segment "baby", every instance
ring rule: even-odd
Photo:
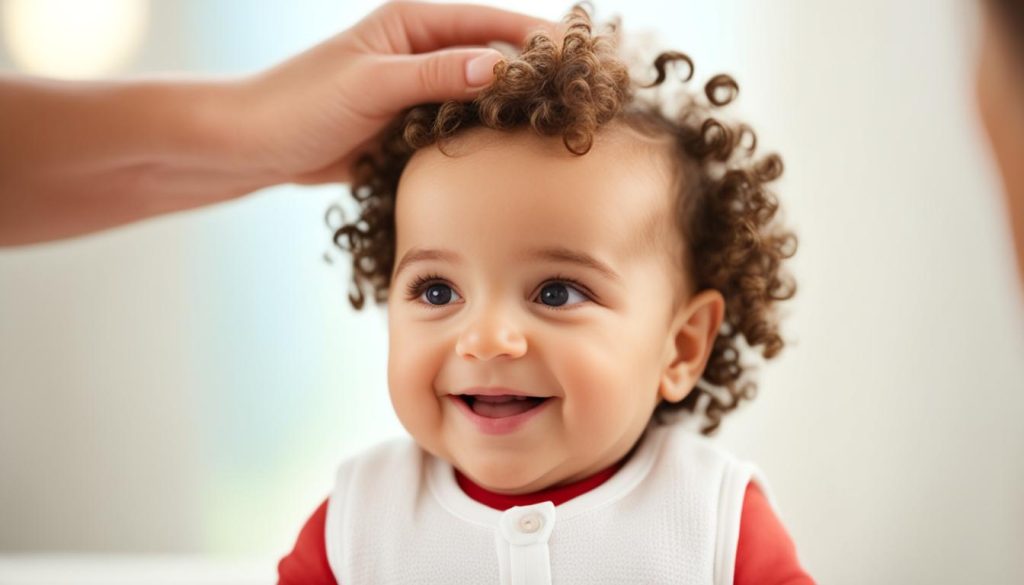
[[[352,191],[362,210],[355,222],[339,227],[334,240],[352,254],[354,291],[349,300],[359,310],[367,285],[388,310],[390,398],[411,438],[387,443],[340,465],[334,491],[307,522],[293,551],[279,563],[280,583],[494,583],[509,584],[588,583],[810,583],[755,466],[737,459],[705,437],[755,389],[740,358],[755,349],[769,359],[782,349],[775,302],[791,298],[796,287],[780,265],[795,252],[795,237],[774,218],[779,204],[767,186],[783,172],[778,155],[756,156],[753,130],[717,119],[714,110],[731,102],[739,87],[725,74],[708,81],[703,99],[683,93],[671,109],[650,94],[665,82],[673,65],[693,66],[683,53],[663,52],[653,61],[658,77],[646,87],[633,84],[615,23],[594,35],[589,7],[576,4],[563,21],[562,34],[537,31],[521,53],[496,66],[494,83],[471,103],[428,104],[412,108],[385,130],[378,149],[359,160]]]

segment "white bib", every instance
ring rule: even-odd
[[[740,519],[747,483],[755,480],[771,503],[771,495],[756,466],[737,459],[706,438],[678,424],[660,425],[652,423],[635,453],[615,475],[596,488],[555,507],[550,501],[500,512],[473,500],[458,487],[452,466],[422,450],[408,438],[388,442],[342,464],[328,504],[325,539],[329,563],[339,585],[434,583],[438,584],[507,585],[621,585],[626,583],[732,585]]]

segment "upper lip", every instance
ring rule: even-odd
[[[471,387],[453,392],[454,395],[468,395],[491,396],[501,396],[505,395],[514,396],[523,396],[543,398],[543,396],[536,395],[506,387]]]

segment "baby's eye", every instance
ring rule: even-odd
[[[562,282],[554,282],[544,286],[541,290],[539,295],[542,302],[551,303],[547,306],[560,307],[566,304],[571,296],[575,294],[581,301],[585,302],[589,299],[574,287]]]
[[[459,296],[452,288],[447,285],[438,282],[427,287],[423,294],[429,304],[437,306],[443,306],[452,300],[452,295]]]

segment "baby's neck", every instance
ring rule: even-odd
[[[612,477],[624,464],[629,457],[627,456],[616,463],[586,478],[567,484],[553,487],[531,493],[521,494],[504,494],[493,492],[472,482],[469,478],[456,469],[455,474],[458,485],[468,496],[480,503],[500,511],[504,511],[515,506],[525,506],[547,501],[551,501],[556,506],[561,504],[596,488]]]

